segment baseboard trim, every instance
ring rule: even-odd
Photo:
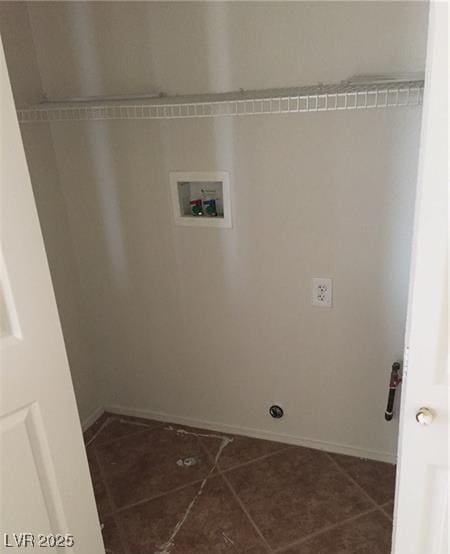
[[[237,434],[253,438],[263,439],[316,449],[334,453],[354,456],[393,464],[397,463],[397,456],[388,452],[376,451],[348,445],[318,440],[300,436],[263,430],[247,427],[235,426],[222,423],[192,418],[188,418],[176,415],[140,409],[136,409],[118,405],[110,405],[105,407],[104,411],[122,415],[133,416],[165,422],[179,424],[191,427],[196,427],[214,431],[232,434]]]
[[[105,407],[98,407],[98,408],[94,410],[91,414],[82,420],[81,425],[83,432],[87,430],[105,411]]]

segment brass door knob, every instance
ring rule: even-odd
[[[423,407],[419,409],[419,410],[416,414],[416,420],[419,424],[424,426],[429,425],[431,424],[434,418],[434,414],[433,414],[432,410],[426,407]]]

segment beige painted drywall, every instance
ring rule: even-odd
[[[95,348],[99,381],[108,404],[257,433],[286,434],[293,440],[309,439],[388,459],[396,451],[397,423],[383,421],[390,363],[402,356],[420,112],[419,108],[209,120],[53,123],[51,130],[86,311],[86,328]],[[342,80],[352,74],[423,70],[427,7],[419,3],[93,3],[30,3],[29,12],[44,92],[50,97],[159,91],[181,93],[307,84]],[[233,230],[175,227],[172,220],[168,174],[170,170],[230,170],[234,226]],[[310,285],[312,276],[328,276],[334,279],[334,309],[325,311],[310,306]],[[272,402],[282,403],[287,415],[275,422],[266,413]]]
[[[74,386],[81,420],[85,419],[102,405],[100,390],[96,385],[95,364],[92,350],[85,332],[81,293],[69,229],[66,209],[62,194],[50,129],[46,123],[38,126],[22,126],[22,136],[27,154],[27,161],[32,178],[33,188],[46,248]],[[26,4],[22,2],[0,2],[0,29],[7,59],[10,78],[13,86],[16,105],[32,104],[42,99],[42,86],[38,69]]]
[[[30,2],[30,12],[45,92],[53,99],[69,96],[104,94],[135,94],[145,90],[172,94],[274,87],[338,81],[353,74],[421,70],[424,65],[426,3],[402,2],[120,2]]]
[[[383,420],[390,363],[402,355],[415,168],[411,156],[418,144],[419,110],[400,110],[393,112],[364,112],[352,114],[309,114],[302,117],[268,117],[218,121],[138,122],[110,122],[76,125],[65,123],[54,127],[53,132],[73,229],[77,229],[77,256],[82,267],[98,344],[108,352],[109,364],[102,369],[108,399],[112,404],[345,444],[382,452],[395,452],[396,423],[388,424]],[[168,182],[168,169],[215,169],[231,170],[234,228],[230,230],[173,227]],[[331,276],[334,280],[334,309],[326,311],[310,306],[310,284],[312,276]],[[285,420],[276,422],[267,417],[267,407],[277,401],[286,409]]]

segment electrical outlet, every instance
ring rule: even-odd
[[[312,305],[319,307],[332,308],[332,280],[327,278],[312,278]]]

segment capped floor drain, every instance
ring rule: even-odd
[[[177,465],[181,467],[189,467],[195,465],[200,462],[200,459],[193,457],[188,457],[186,458],[177,460]]]

